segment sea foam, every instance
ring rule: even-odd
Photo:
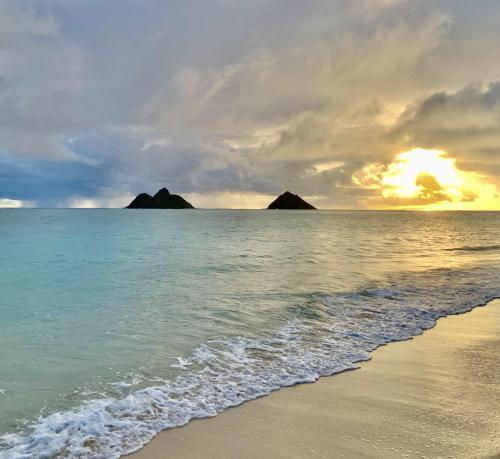
[[[500,295],[499,273],[495,266],[479,268],[458,270],[444,269],[397,275],[384,285],[372,286],[360,291],[329,294],[313,294],[308,304],[290,306],[290,320],[267,337],[253,338],[237,336],[209,341],[198,347],[190,356],[180,356],[175,367],[181,372],[177,377],[134,392],[123,398],[104,398],[91,400],[71,410],[41,417],[24,432],[0,437],[0,459],[65,457],[70,458],[115,458],[138,449],[162,430],[186,424],[192,419],[214,416],[227,408],[267,394],[282,387],[314,381],[321,377],[357,367],[358,362],[369,359],[372,350],[389,342],[408,339],[433,326],[438,318],[450,314],[463,313]]]

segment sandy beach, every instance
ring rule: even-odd
[[[483,307],[479,307],[468,313],[444,318],[432,329],[408,341],[393,343],[375,350],[372,360],[361,364],[360,369],[321,379],[315,383],[287,388],[227,411],[214,418],[193,421],[184,427],[163,432],[142,450],[127,457],[135,459],[184,458],[319,458],[343,457],[417,458],[500,458],[500,352],[500,300],[496,300]]]

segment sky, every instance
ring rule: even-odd
[[[0,0],[0,207],[123,207],[139,192],[154,193],[163,186],[182,195],[198,207],[262,208],[285,189],[297,193],[320,208],[353,209],[415,208],[420,209],[500,209],[500,3],[494,0],[176,0]]]

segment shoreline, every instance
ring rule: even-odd
[[[500,355],[494,351],[500,348],[500,298],[465,313],[450,315],[439,319],[434,327],[408,340],[389,343],[373,351],[371,360],[360,363],[359,369],[321,378],[314,383],[284,388],[265,396],[228,409],[213,418],[197,419],[184,426],[161,432],[140,450],[124,457],[133,459],[188,458],[228,458],[349,457],[479,457],[500,458],[500,414],[494,411],[494,406],[500,406],[500,378],[494,370],[500,367]]]

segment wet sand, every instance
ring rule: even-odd
[[[402,458],[500,458],[500,300],[465,314],[442,318],[434,328],[411,340],[387,345],[375,351],[372,360],[361,364],[361,369],[320,379],[317,383],[286,388],[267,396],[226,411],[215,418],[193,421],[186,426],[163,432],[130,459],[190,458],[244,459],[249,458]]]

